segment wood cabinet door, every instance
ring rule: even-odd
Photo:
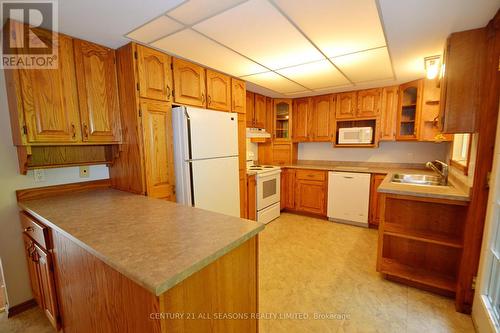
[[[144,149],[144,154],[146,178],[147,195],[156,198],[163,198],[171,201],[175,201],[175,178],[173,154],[172,110],[171,103],[148,100],[141,100],[141,106]]]
[[[211,109],[223,111],[231,111],[231,78],[227,75],[207,69],[206,71],[207,89],[207,107]]]
[[[23,233],[23,239],[24,243],[29,275],[31,288],[33,297],[39,306],[43,309],[43,302],[40,283],[39,274],[39,269],[37,263],[33,259],[33,254],[35,250],[36,252],[34,241]]]
[[[379,194],[377,191],[378,188],[383,181],[386,175],[382,174],[372,174],[371,179],[370,195],[369,214],[370,224],[376,225],[378,226],[380,222],[382,213],[380,205]]]
[[[305,212],[321,215],[326,215],[326,187],[325,182],[321,181],[315,181],[303,180],[295,179],[295,210]]]
[[[396,136],[396,140],[406,141],[404,140],[413,141],[417,140],[419,133],[418,134],[419,127],[421,104],[421,97],[423,81],[421,80],[416,80],[399,86],[398,101]]]
[[[362,90],[357,92],[357,104],[356,117],[375,117],[379,115],[380,111],[381,89],[377,88],[373,89]]]
[[[58,69],[19,69],[19,79],[27,137],[27,141],[31,143],[70,143],[81,142],[81,132],[75,66],[73,44],[72,38],[60,34],[56,39],[58,43]],[[36,29],[38,37],[45,43],[50,43],[52,32]]]
[[[272,143],[272,164],[283,165],[291,164],[296,162],[297,156],[297,144],[289,143]]]
[[[274,126],[275,122],[274,104],[274,100],[270,97],[266,97],[266,115],[265,128],[267,132],[271,135],[271,138],[275,138]]]
[[[139,93],[140,97],[164,101],[172,101],[172,81],[171,56],[161,52],[141,45],[137,45],[137,62],[139,86]]]
[[[325,95],[323,96],[319,96],[313,97],[313,104],[311,120],[311,135],[309,136],[311,141],[319,142],[326,141],[333,141],[334,136],[335,132],[335,104],[334,95]]]
[[[310,98],[301,98],[293,101],[292,116],[292,140],[296,142],[300,142],[309,141],[309,136],[310,128],[309,130],[310,123],[309,118],[311,115],[311,110],[312,104]]]
[[[254,127],[261,128],[266,128],[266,97],[262,95],[258,94],[255,94],[254,111],[254,119],[255,117]]]
[[[231,92],[232,100],[232,111],[242,114],[246,114],[246,85],[245,81],[233,78],[231,78],[231,84],[232,88]]]
[[[246,91],[246,117],[247,127],[251,128],[255,127],[255,94],[252,92]]]
[[[387,141],[394,141],[396,138],[396,125],[397,117],[398,99],[398,95],[399,87],[397,86],[383,88],[382,95],[382,101],[380,123],[380,140]]]
[[[48,252],[37,245],[35,245],[36,250],[33,255],[33,259],[36,261],[39,268],[40,275],[39,276],[43,300],[43,308],[47,317],[53,326],[57,329],[59,328],[59,313],[54,278],[54,271],[50,254]]]
[[[174,100],[176,103],[204,107],[206,106],[205,69],[202,67],[184,60],[173,58],[174,93]]]
[[[256,197],[256,175],[251,175],[247,177],[247,219],[256,221],[257,220]]]
[[[112,143],[121,141],[120,128],[120,119],[118,99],[117,73],[115,63],[115,50],[86,41],[74,39],[74,46],[77,83],[78,89],[81,123],[83,134],[83,141],[93,142]]]
[[[357,106],[356,101],[356,92],[348,92],[336,94],[336,119],[354,118],[356,115],[356,110]]]
[[[295,170],[291,169],[283,168],[281,174],[281,187],[280,189],[281,193],[280,206],[281,210],[286,209],[295,210]]]

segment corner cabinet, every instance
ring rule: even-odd
[[[77,83],[79,99],[83,141],[94,142],[117,142],[121,141],[119,129],[120,119],[119,109],[115,51],[112,49],[81,40],[74,40],[74,47],[76,71]]]
[[[172,85],[171,56],[161,52],[141,45],[137,45],[135,56],[137,60],[138,86],[140,98],[144,98],[153,99],[167,102],[172,100]]]
[[[207,91],[207,108],[222,111],[231,111],[231,78],[227,75],[207,69],[206,71]]]
[[[274,127],[274,135],[273,139],[277,141],[287,141],[287,142],[291,140],[292,114],[292,99],[274,99],[273,103],[274,105],[273,117]]]
[[[205,68],[187,61],[176,58],[173,58],[173,65],[174,89],[174,103],[190,105],[201,107],[205,107],[206,101]]]

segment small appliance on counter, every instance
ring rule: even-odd
[[[371,144],[373,140],[373,127],[350,127],[348,128],[340,128],[339,131],[338,144]]]
[[[256,172],[256,197],[257,221],[263,223],[268,223],[280,216],[280,178],[281,168],[276,166],[264,165],[253,165],[253,161],[249,164],[247,161],[247,170]]]
[[[174,153],[176,180],[177,202],[196,207],[232,216],[240,217],[239,175],[237,114],[183,106],[173,108]]]

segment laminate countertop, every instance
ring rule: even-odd
[[[263,230],[265,225],[257,222],[228,216],[175,203],[111,189],[97,189],[84,192],[18,202],[20,207],[50,227],[63,234],[116,270],[158,296],[188,277],[237,247]]]
[[[470,189],[468,188],[450,175],[448,186],[426,186],[410,184],[392,183],[391,180],[394,173],[420,174],[435,175],[433,171],[426,169],[423,164],[391,163],[357,162],[314,161],[299,161],[295,164],[285,165],[281,167],[286,168],[306,169],[345,172],[375,173],[373,174],[386,174],[386,176],[376,191],[383,193],[406,195],[413,196],[465,201],[470,201]]]

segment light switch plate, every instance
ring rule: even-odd
[[[34,171],[33,169],[33,173],[34,181],[37,182],[44,182],[45,180],[45,171],[42,169],[35,169]]]
[[[90,174],[89,166],[80,166],[80,178],[89,178]]]

